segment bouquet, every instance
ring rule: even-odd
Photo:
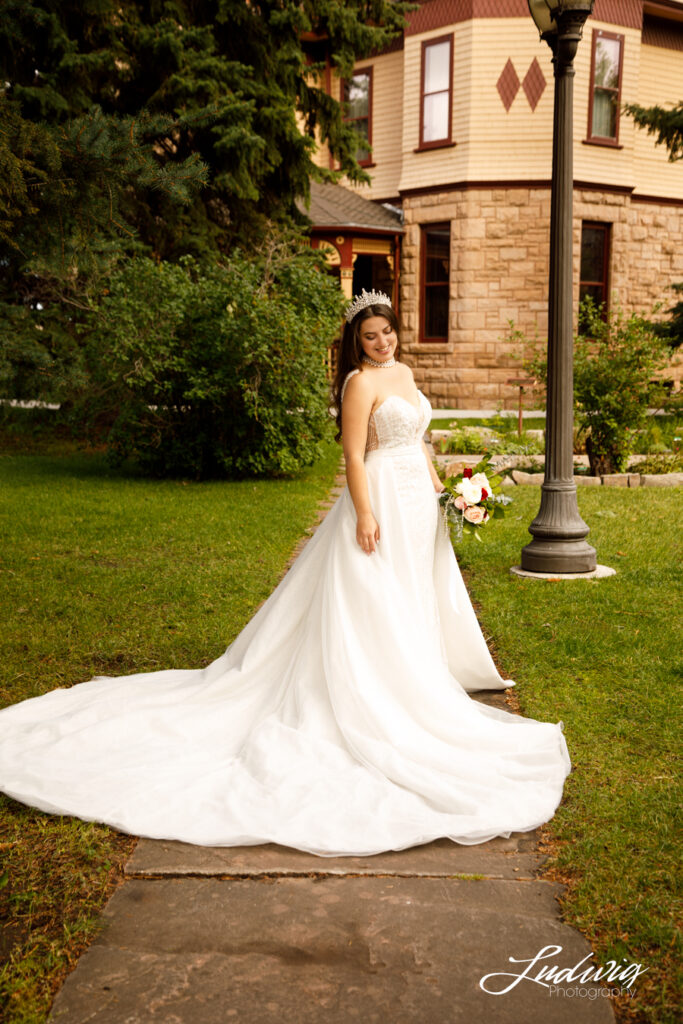
[[[468,466],[459,475],[446,478],[444,482],[444,489],[438,497],[445,524],[451,527],[451,535],[454,540],[460,541],[464,533],[473,535],[480,542],[480,528],[492,518],[502,518],[505,514],[507,506],[512,503],[512,498],[501,493],[501,477],[497,474],[488,475],[490,455],[486,455],[474,468]]]

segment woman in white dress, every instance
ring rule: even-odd
[[[437,493],[442,488],[422,440],[432,409],[416,387],[410,369],[398,360],[397,322],[388,298],[373,292],[359,297],[348,310],[335,386],[348,485],[288,573],[223,655],[203,669],[171,670],[92,680],[13,705],[0,712],[0,791],[45,811],[103,822],[127,833],[205,845],[232,846],[274,842],[323,856],[371,854],[423,844],[443,835],[466,845],[534,828],[554,816],[571,766],[561,723],[543,723],[480,704],[466,692],[515,685],[500,676],[490,656],[440,518]]]

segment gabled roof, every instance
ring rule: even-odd
[[[338,229],[345,228],[369,230],[380,233],[403,233],[402,219],[399,213],[365,198],[339,184],[311,182],[311,193],[310,208],[306,209],[304,202],[300,199],[297,204],[300,211],[310,219],[314,228],[329,228]]]

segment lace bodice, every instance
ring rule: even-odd
[[[430,421],[432,409],[430,402],[422,392],[418,390],[419,406],[398,395],[391,395],[380,404],[370,416],[365,453],[382,448],[390,448],[419,443]],[[341,396],[342,402],[347,381],[360,370],[355,369],[348,374],[344,382]]]

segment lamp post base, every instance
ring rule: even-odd
[[[567,573],[553,573],[535,572],[524,570],[520,565],[511,567],[508,572],[521,578],[541,580],[565,581],[569,580],[586,579],[598,579],[607,578],[617,573],[615,569],[601,564],[597,564],[595,569],[589,572]]]
[[[536,537],[521,550],[521,568],[526,571],[544,573],[578,573],[591,572],[596,569],[597,559],[596,550],[583,539],[562,538],[556,537],[549,538]]]

